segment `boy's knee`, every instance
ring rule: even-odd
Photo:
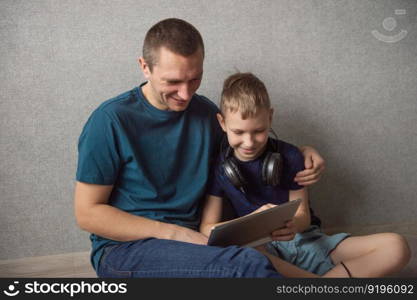
[[[385,239],[386,241],[386,249],[389,249],[392,258],[396,258],[398,264],[404,266],[407,264],[411,257],[411,252],[407,241],[402,235],[395,233],[386,233]]]

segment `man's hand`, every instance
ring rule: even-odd
[[[311,185],[319,181],[320,178],[325,167],[325,162],[318,152],[313,148],[308,146],[305,146],[300,148],[304,156],[305,160],[305,170],[298,172],[294,180],[298,184],[302,186],[306,186]]]
[[[184,227],[176,225],[171,225],[173,226],[172,231],[168,238],[169,239],[174,240],[191,243],[205,245],[207,245],[208,241],[208,238],[203,234],[197,231]]]
[[[294,224],[292,220],[286,222],[285,227],[278,229],[271,233],[271,239],[275,241],[289,241],[293,239],[294,239],[296,233],[296,229]]]

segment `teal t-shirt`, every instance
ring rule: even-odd
[[[105,185],[114,185],[108,204],[133,214],[164,222],[176,224],[197,230],[200,220],[200,210],[211,163],[218,149],[222,134],[216,118],[218,109],[214,103],[201,95],[194,95],[187,109],[181,112],[159,110],[150,104],[145,98],[139,86],[101,104],[90,116],[80,136],[78,148],[79,153],[76,180],[82,182]],[[92,264],[96,270],[105,245],[120,243],[91,233],[92,249]]]

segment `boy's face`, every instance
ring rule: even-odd
[[[263,153],[268,140],[269,131],[271,126],[273,111],[273,109],[262,109],[253,117],[249,117],[243,120],[240,111],[234,112],[227,111],[224,116],[217,114],[218,120],[224,132],[226,132],[229,144],[234,150],[234,154],[240,161],[249,161],[255,159]]]
[[[158,58],[156,63],[151,70],[146,62],[142,57],[139,60],[142,70],[148,82],[144,87],[144,93],[150,103],[157,108],[162,110],[181,111],[185,110],[188,106],[193,95],[200,86],[203,73],[203,53],[201,49],[198,50],[193,54],[187,57],[182,56],[171,51],[163,47],[158,50]]]

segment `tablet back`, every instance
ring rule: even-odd
[[[285,225],[286,221],[291,220],[301,202],[301,199],[297,199],[269,209],[260,212],[255,214],[248,215],[221,225],[217,226],[212,230],[209,238],[208,245],[225,247],[230,245],[247,246],[255,246],[267,242],[272,231],[282,227]]]

